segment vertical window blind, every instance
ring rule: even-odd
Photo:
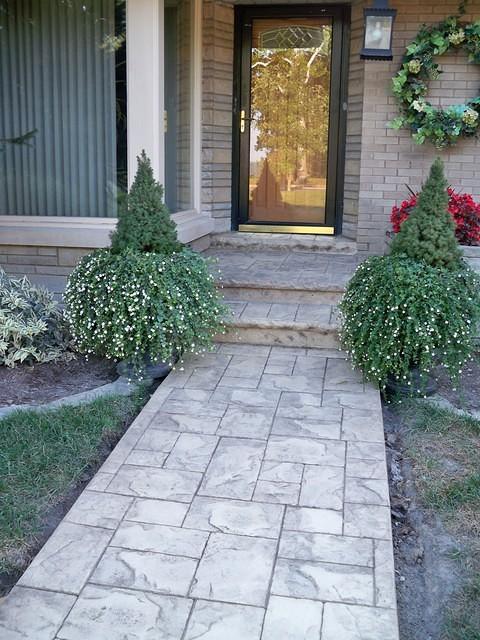
[[[118,194],[118,149],[127,149],[117,141],[117,124],[124,121],[124,100],[117,101],[118,85],[123,80],[117,69],[125,46],[125,34],[118,22],[119,0],[0,0],[0,215],[79,216],[116,216]]]

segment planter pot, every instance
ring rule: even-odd
[[[165,362],[154,362],[147,356],[144,360],[144,366],[142,372],[143,377],[154,379],[164,378],[172,369],[172,365]],[[137,377],[137,373],[131,363],[127,361],[122,361],[117,364],[117,373],[121,376],[128,378],[133,378]],[[172,363],[176,360],[172,358]]]
[[[420,374],[418,369],[412,369],[410,373],[411,379],[411,385],[398,381],[392,375],[387,379],[386,388],[387,395],[391,397],[400,396],[420,397],[433,395],[436,391],[438,387],[436,380],[430,377],[426,380],[421,378]],[[416,391],[420,388],[420,392]]]

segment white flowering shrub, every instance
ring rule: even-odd
[[[9,367],[13,367],[20,363],[31,365],[37,362],[41,363],[74,357],[69,351],[70,337],[64,317],[52,294],[45,289],[35,286],[25,277],[21,279],[10,278],[0,267],[0,364]]]
[[[369,258],[359,266],[349,284],[340,306],[342,324],[341,340],[355,367],[363,371],[366,379],[377,382],[383,389],[389,376],[400,383],[411,384],[411,372],[416,368],[424,381],[436,365],[443,365],[455,379],[473,352],[476,326],[480,316],[480,281],[474,272],[465,266],[455,270],[438,269],[412,260],[402,255]]]
[[[83,258],[70,276],[65,293],[66,313],[76,345],[80,351],[117,360],[127,360],[138,370],[142,369],[144,360],[148,357],[154,362],[171,362],[173,356],[191,352],[197,353],[210,347],[215,334],[225,331],[223,320],[226,310],[218,295],[213,277],[209,272],[207,260],[188,249],[168,256],[156,253],[142,253],[130,250],[115,254],[106,249],[96,251]]]

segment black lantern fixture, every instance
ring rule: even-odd
[[[374,59],[391,60],[393,56],[392,53],[392,45],[393,25],[397,10],[388,7],[388,0],[373,0],[373,6],[369,8],[364,8],[364,41],[362,50],[360,56],[364,59]]]

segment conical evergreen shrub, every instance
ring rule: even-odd
[[[175,225],[164,202],[163,195],[163,187],[155,180],[150,161],[143,150],[141,154],[137,159],[138,165],[135,178],[126,200],[126,206],[121,208],[116,229],[112,234],[111,243],[112,253],[119,253],[127,249],[131,249],[144,252],[162,253],[168,255],[180,250],[182,245],[178,241]]]
[[[444,175],[443,163],[438,157],[431,166],[429,177],[418,197],[417,204],[407,220],[403,223],[399,232],[394,238],[391,244],[391,255],[404,254],[417,262],[424,262],[433,267],[455,269],[460,265],[462,255],[455,236],[455,224],[448,210],[448,203],[447,182]]]

